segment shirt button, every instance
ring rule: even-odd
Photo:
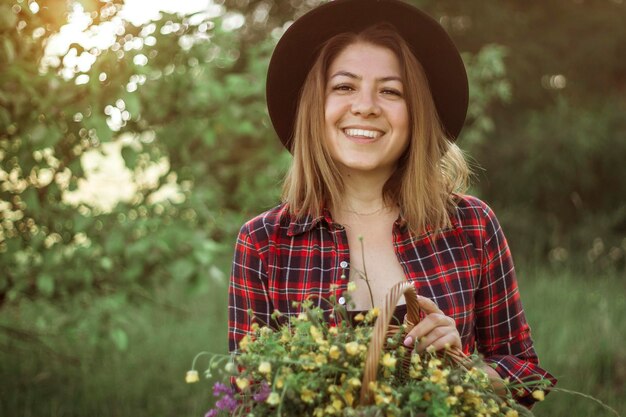
[[[344,297],[343,296],[338,299],[339,304],[344,305],[345,305],[346,301]]]
[[[345,269],[346,268],[348,267],[348,262],[344,261],[341,261],[340,263],[340,267]]]

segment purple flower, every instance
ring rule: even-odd
[[[264,401],[267,399],[271,392],[271,390],[268,384],[264,381],[262,381],[259,389],[253,396],[253,400],[260,402]]]
[[[227,395],[231,395],[231,397],[234,393],[234,389],[222,383],[218,382],[216,382],[213,387],[213,395],[217,397],[221,395],[222,394]]]
[[[205,417],[216,417],[218,415],[219,411],[216,409],[210,409],[205,415]]]
[[[232,412],[235,411],[238,405],[237,400],[233,397],[229,395],[225,395],[215,403],[216,407],[217,408],[221,410]]]

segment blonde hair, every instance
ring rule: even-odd
[[[411,51],[409,46],[391,25],[386,23],[370,27],[359,33],[346,33],[335,36],[324,44],[303,85],[296,118],[292,145],[293,161],[283,185],[283,201],[287,203],[291,213],[299,218],[309,214],[315,217],[319,216],[323,206],[333,207],[341,198],[344,186],[340,174],[325,145],[324,111],[327,71],[334,59],[349,45],[359,42],[368,43],[390,49],[399,59],[405,91],[413,94],[405,94],[409,115],[410,135],[409,146],[398,162],[396,169],[383,187],[383,197],[387,204],[397,204],[411,231],[417,235],[431,228],[434,232],[451,226],[450,214],[455,205],[455,194],[464,192],[467,188],[470,171],[462,152],[446,135],[439,119],[423,68]]]

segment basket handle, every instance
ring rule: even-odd
[[[407,316],[404,323],[410,326],[409,330],[419,322],[420,318],[420,309],[414,284],[404,281],[394,285],[387,294],[385,298],[384,304],[376,321],[373,329],[369,347],[367,353],[360,395],[360,403],[364,405],[371,404],[372,400],[369,387],[370,382],[375,381],[377,376],[379,359],[385,342],[388,328],[398,301],[403,294],[405,297],[407,308]]]

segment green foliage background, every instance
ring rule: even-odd
[[[113,46],[100,50],[75,42],[68,47],[68,55],[94,54],[94,64],[86,71],[74,68],[64,75],[63,57],[50,61],[44,48],[66,22],[71,3],[63,1],[0,0],[0,348],[3,382],[0,410],[1,415],[112,415],[175,414],[201,415],[207,399],[179,384],[176,373],[200,349],[225,350],[225,319],[226,280],[235,234],[244,220],[278,203],[281,179],[291,158],[275,138],[264,105],[265,71],[273,46],[287,22],[315,5],[318,1],[224,0],[218,14],[162,15],[160,19],[138,27],[121,19]],[[472,191],[490,204],[498,214],[517,259],[529,275],[529,316],[568,297],[597,282],[606,292],[607,313],[600,319],[612,332],[591,327],[586,338],[598,338],[606,348],[587,369],[600,369],[595,385],[580,388],[613,402],[625,386],[626,351],[613,339],[626,336],[617,313],[623,312],[626,239],[626,179],[622,167],[626,151],[626,4],[616,0],[561,0],[549,2],[422,0],[413,2],[441,20],[460,47],[470,76],[471,104],[460,144],[476,162],[476,180]],[[133,197],[108,210],[85,203],[70,205],[63,196],[79,187],[86,174],[81,156],[127,137],[122,153],[127,168],[138,173],[165,157],[170,165],[156,185],[140,187]],[[80,4],[90,16],[92,28],[116,20],[123,1],[81,0]],[[561,355],[544,347],[553,365],[567,373],[572,369],[555,358],[576,355],[564,335],[557,344]],[[159,186],[178,183],[185,200],[152,202]],[[108,370],[99,384],[72,384],[67,381],[89,380],[87,366],[103,359]],[[537,314],[538,342],[549,345],[554,337]],[[148,401],[150,391],[167,401],[169,389],[180,407]],[[575,415],[556,401],[552,415]],[[229,29],[234,14],[245,17],[244,26]],[[117,391],[123,382],[135,381],[125,397]],[[112,131],[114,113],[123,114],[122,121]],[[80,398],[68,402],[66,386]],[[577,325],[562,316],[563,327]],[[553,284],[552,275],[569,277]],[[582,295],[575,305],[588,305]],[[114,397],[125,406],[111,406]],[[562,270],[578,271],[573,277]]]

